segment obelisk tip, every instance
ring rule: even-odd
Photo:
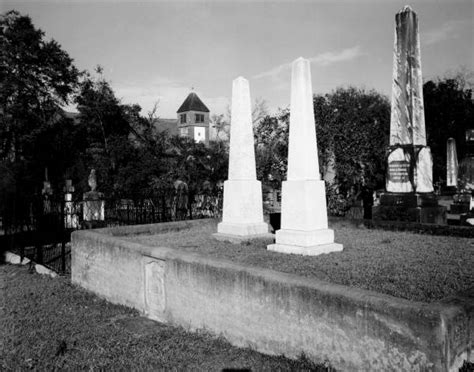
[[[233,80],[233,84],[236,84],[241,86],[244,85],[248,85],[248,80],[243,77],[244,76],[240,76],[238,77]]]

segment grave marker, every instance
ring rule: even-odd
[[[394,42],[390,134],[387,162],[386,192],[381,195],[380,205],[373,208],[373,218],[385,220],[404,220],[416,222],[441,223],[446,223],[446,211],[444,207],[440,207],[434,193],[432,177],[433,162],[430,147],[427,146],[425,124],[423,97],[423,84],[421,66],[420,44],[417,15],[409,6],[405,6],[396,16],[395,37]]]
[[[92,169],[88,179],[88,183],[91,189],[92,190],[83,194],[83,220],[89,224],[94,223],[103,222],[105,219],[105,204],[103,198],[103,193],[96,191],[97,185],[97,180],[96,173],[95,169]]]
[[[242,76],[233,81],[230,135],[229,166],[228,180],[224,182],[223,217],[222,222],[218,224],[217,231],[214,237],[220,240],[229,240],[235,242],[260,237],[272,237],[268,232],[268,226],[263,220],[262,188],[261,182],[256,179],[256,170],[254,148],[254,142],[251,113],[251,106],[249,84]]]
[[[458,175],[458,163],[456,147],[456,143],[453,137],[447,140],[447,187],[457,187]]]
[[[343,246],[334,242],[334,231],[328,228],[328,223],[326,203],[325,184],[320,178],[312,93],[310,65],[308,60],[299,57],[292,65],[291,105],[290,110],[288,164],[287,181],[282,182],[281,229],[276,231],[276,242],[267,247],[268,250],[285,253],[290,253],[306,255],[316,255],[342,250]]]

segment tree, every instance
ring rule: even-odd
[[[0,130],[0,155],[2,159],[14,160],[35,155],[28,152],[28,148],[34,140],[36,135],[46,127],[51,125],[60,118],[61,106],[67,104],[76,86],[79,73],[69,56],[55,40],[45,41],[44,32],[35,28],[29,16],[22,16],[16,11],[10,11],[0,17],[0,106],[2,124]]]
[[[34,27],[30,17],[22,15],[16,11],[10,11],[0,16],[0,168],[1,172],[0,193],[17,214],[29,215],[28,200],[35,194],[39,194],[45,172],[45,166],[49,168],[50,179],[59,179],[63,174],[52,170],[52,162],[58,167],[64,167],[66,158],[51,158],[55,154],[64,153],[69,141],[61,134],[70,130],[71,121],[63,116],[61,107],[69,103],[77,85],[79,72],[73,64],[73,61],[55,40],[46,40],[42,31]],[[6,208],[5,203],[0,203],[0,209]]]
[[[333,93],[322,96],[315,96],[314,103],[319,155],[323,166],[328,165],[333,151],[335,160],[336,182],[343,191],[348,191],[354,186],[357,192],[364,184],[372,188],[384,186],[386,161],[385,154],[388,143],[388,138],[390,118],[390,105],[387,98],[372,90],[367,91],[353,87],[336,89]]]
[[[363,187],[370,188],[383,187],[386,167],[385,154],[388,143],[390,112],[390,105],[387,98],[374,91],[367,91],[351,87],[340,88],[330,94],[314,96],[313,102],[318,145],[319,164],[323,175],[333,167],[336,175],[332,185],[328,185],[327,190],[331,212],[342,213],[346,205],[339,205],[341,200],[347,200],[347,196],[356,196]],[[286,179],[289,120],[291,113],[286,109],[273,116],[267,116],[255,127],[256,156],[258,177],[268,186],[279,188],[282,180]],[[332,205],[333,200],[336,205]]]
[[[123,104],[116,97],[111,85],[102,75],[102,68],[98,65],[95,77],[88,73],[84,74],[79,86],[79,91],[75,100],[78,106],[82,145],[82,160],[85,165],[84,172],[89,172],[91,167],[96,169],[99,175],[99,188],[110,196],[116,193],[133,193],[143,189],[137,184],[145,179],[144,173],[156,168],[148,166],[145,172],[141,172],[142,167],[138,167],[135,175],[127,171],[132,169],[130,165],[137,166],[137,159],[144,157],[146,152],[150,147],[150,143],[144,135],[148,134],[145,129],[150,129],[151,124],[139,114],[141,109],[139,105],[133,104]],[[88,174],[80,174],[79,180],[85,180]],[[146,149],[138,148],[140,143]],[[153,154],[150,154],[147,158],[151,159]]]
[[[227,111],[226,115],[222,114],[215,114],[211,116],[211,126],[215,133],[215,140],[220,141],[229,141],[230,137],[231,110],[231,108],[227,106]],[[267,104],[265,100],[261,98],[256,98],[252,107],[251,117],[252,119],[252,124],[254,128],[268,115],[268,111]]]
[[[427,141],[427,145],[430,146],[433,158],[433,179],[437,181],[446,179],[446,145],[448,138],[453,137],[456,142],[459,161],[466,155],[465,140],[465,131],[469,128],[473,128],[474,118],[474,105],[471,86],[468,82],[465,74],[456,74],[455,76],[434,81],[431,80],[425,83],[423,87]]]
[[[274,116],[267,115],[255,125],[254,130],[255,149],[257,170],[257,178],[261,180],[265,186],[279,189],[281,186],[281,182],[286,178],[288,150],[288,138],[289,110],[281,110]]]

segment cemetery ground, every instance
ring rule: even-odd
[[[69,277],[53,278],[36,274],[26,266],[0,265],[0,290],[4,295],[0,296],[2,313],[0,324],[0,370],[135,370],[195,370],[218,371],[225,369],[260,370],[274,371],[281,370],[332,371],[325,365],[316,365],[303,356],[298,360],[287,359],[283,356],[268,356],[247,348],[235,348],[222,338],[212,337],[204,332],[189,332],[182,328],[165,325],[139,316],[138,312],[126,307],[112,304],[70,283]]]
[[[362,289],[370,290],[413,301],[432,302],[474,287],[474,240],[469,238],[445,236],[437,236],[398,231],[388,231],[355,226],[343,221],[332,222],[329,227],[335,229],[335,242],[343,244],[344,251],[314,256],[306,256],[276,253],[267,250],[267,245],[273,241],[263,239],[239,244],[217,241],[211,237],[216,230],[217,220],[203,220],[200,224],[187,229],[183,223],[179,229],[179,240],[175,230],[151,235],[136,235],[122,236],[121,239],[142,243],[149,246],[169,247],[222,259],[247,266],[259,267]]]
[[[3,313],[0,328],[3,352],[0,356],[0,368],[5,370],[32,369],[44,370],[61,369],[97,369],[126,370],[130,369],[219,370],[227,368],[241,368],[255,370],[330,370],[326,365],[315,365],[303,356],[296,361],[280,356],[267,356],[253,350],[234,347],[221,338],[216,338],[204,332],[189,332],[182,328],[173,327],[144,318],[136,311],[123,306],[114,305],[72,284],[68,276],[53,278],[36,274],[26,266],[1,265],[0,270],[0,290],[5,294],[1,306]],[[265,240],[237,245],[214,240],[210,235],[216,231],[217,220],[203,220],[194,228],[186,228],[186,222],[180,223],[181,227],[153,235],[122,236],[122,238],[150,245],[166,246],[251,266],[262,267],[344,285],[367,289],[414,301],[433,302],[474,286],[474,241],[468,238],[429,235],[395,231],[373,230],[340,221],[329,223],[335,231],[335,241],[344,245],[344,251],[313,257],[281,254],[267,251]],[[179,229],[179,241],[176,233]]]

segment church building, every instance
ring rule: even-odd
[[[209,115],[210,111],[195,92],[191,92],[184,101],[177,111],[177,118],[178,134],[193,139],[197,142],[202,142],[206,144],[206,147],[209,143],[209,124],[210,120]]]

